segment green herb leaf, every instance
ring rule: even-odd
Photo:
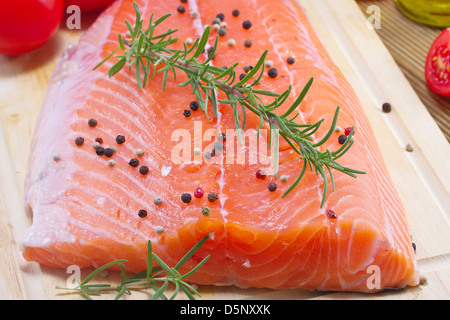
[[[105,290],[109,291],[116,290],[118,294],[113,298],[116,300],[120,299],[125,293],[131,294],[130,290],[137,285],[137,288],[146,287],[151,287],[155,292],[150,299],[153,300],[157,299],[168,300],[164,293],[170,283],[175,283],[175,290],[170,299],[174,299],[180,290],[186,293],[190,299],[195,297],[191,292],[199,296],[198,292],[191,286],[182,280],[198,271],[206,262],[210,256],[205,257],[200,263],[183,275],[177,270],[191,258],[210,237],[206,235],[186,253],[176,266],[176,268],[171,268],[153,252],[151,241],[148,241],[147,250],[147,270],[138,273],[126,278],[126,272],[122,264],[128,260],[122,259],[111,262],[95,270],[90,274],[75,288],[57,287],[59,289],[65,289],[74,290],[78,292],[87,299],[92,300],[91,294],[100,295]],[[109,284],[88,284],[94,277],[104,270],[118,264],[121,270],[120,276],[121,280],[120,284],[114,287]],[[153,258],[160,265],[153,268]],[[163,271],[166,271],[166,276],[162,276]],[[156,285],[162,282],[160,288]]]
[[[121,70],[122,68],[125,64],[126,63],[126,59],[125,58],[121,58],[117,63],[112,66],[108,72],[108,76],[111,77]]]
[[[152,80],[156,72],[163,72],[162,89],[166,88],[169,73],[172,73],[176,82],[176,69],[186,73],[188,79],[178,85],[182,87],[190,85],[201,109],[209,120],[208,106],[211,105],[213,116],[217,118],[218,114],[218,107],[217,102],[230,105],[234,119],[235,126],[239,143],[242,144],[242,132],[245,128],[246,124],[247,111],[255,114],[260,120],[258,131],[258,138],[264,122],[268,122],[270,129],[279,129],[279,134],[299,155],[299,160],[304,159],[304,165],[302,171],[292,186],[285,192],[284,197],[299,183],[305,172],[306,166],[324,179],[324,197],[327,192],[327,184],[325,170],[329,172],[334,187],[334,180],[331,169],[340,171],[353,177],[357,174],[364,174],[364,171],[341,167],[336,161],[351,149],[353,142],[348,139],[337,151],[319,150],[332,136],[338,119],[339,106],[337,106],[332,123],[327,132],[319,141],[315,142],[314,135],[319,129],[323,123],[323,119],[311,124],[294,122],[301,112],[297,112],[290,120],[289,118],[298,108],[314,83],[311,77],[294,101],[283,113],[279,114],[277,110],[287,102],[293,89],[289,86],[282,94],[268,90],[258,90],[254,88],[263,78],[265,63],[268,51],[263,52],[256,63],[242,79],[235,82],[237,62],[225,70],[211,65],[210,63],[216,53],[219,46],[219,37],[215,37],[214,44],[210,49],[208,57],[201,63],[198,58],[204,53],[208,43],[212,27],[207,26],[200,38],[196,39],[188,50],[185,43],[183,50],[174,49],[169,46],[177,40],[170,38],[177,30],[170,29],[154,37],[155,29],[161,22],[166,20],[170,15],[165,15],[153,22],[153,15],[151,16],[149,26],[146,32],[142,30],[143,21],[138,7],[135,2],[136,22],[134,26],[126,23],[133,40],[128,42],[119,34],[118,47],[125,53],[116,57],[120,60],[109,69],[109,77],[115,74],[128,62],[130,69],[137,60],[135,68],[138,87],[144,87],[148,76],[152,71]],[[278,174],[279,160],[278,154],[274,157],[276,170]],[[219,90],[226,94],[227,99],[219,98]],[[99,65],[113,56],[117,48],[103,61]],[[246,83],[259,73],[251,85]],[[237,106],[238,102],[242,110],[242,114],[238,111]],[[272,101],[266,102],[268,96]],[[142,81],[142,70],[145,74]],[[272,134],[270,138],[272,143]]]
[[[86,277],[84,281],[81,282],[81,286],[83,286],[86,284],[93,278],[101,272],[106,269],[118,264],[123,263],[128,261],[124,259],[120,259],[106,264],[98,268],[91,273]]]

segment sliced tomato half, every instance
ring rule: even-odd
[[[437,37],[431,46],[426,59],[425,68],[425,75],[427,83],[431,90],[441,95],[450,96],[450,28],[447,28]]]

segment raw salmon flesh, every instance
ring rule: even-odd
[[[196,243],[207,234],[212,235],[185,266],[187,271],[211,253],[208,262],[187,280],[199,284],[234,285],[239,287],[298,288],[325,290],[374,292],[388,288],[399,288],[418,285],[419,278],[404,210],[391,180],[368,120],[354,91],[322,45],[296,0],[218,0],[181,2],[177,0],[137,0],[146,22],[153,12],[156,18],[168,13],[173,14],[159,26],[161,33],[170,28],[178,28],[176,48],[182,48],[183,41],[200,37],[203,30],[220,13],[224,13],[227,33],[220,37],[216,56],[211,62],[216,66],[229,66],[239,61],[238,74],[248,65],[254,65],[265,49],[279,75],[273,79],[265,73],[257,88],[281,93],[292,84],[292,95],[277,112],[285,112],[311,77],[315,80],[309,92],[298,108],[298,123],[313,123],[325,119],[313,138],[318,141],[329,130],[336,107],[341,106],[337,125],[342,128],[355,127],[355,144],[339,161],[344,166],[367,172],[355,178],[334,171],[336,191],[328,193],[324,206],[320,206],[325,180],[308,169],[300,184],[285,197],[281,197],[303,168],[299,156],[280,139],[279,174],[289,176],[285,183],[269,174],[264,181],[254,174],[263,166],[246,158],[244,164],[224,162],[224,154],[216,155],[208,162],[200,157],[179,163],[173,162],[173,150],[181,141],[180,137],[172,138],[177,129],[192,135],[211,133],[201,145],[201,151],[210,150],[216,134],[235,128],[232,107],[220,103],[218,116],[208,119],[202,110],[192,111],[188,118],[183,113],[194,99],[191,87],[178,87],[185,74],[175,80],[170,75],[163,93],[161,72],[142,89],[137,87],[135,71],[124,68],[110,79],[107,74],[116,58],[93,70],[117,45],[118,34],[128,31],[124,20],[136,21],[132,0],[120,0],[113,3],[84,34],[77,45],[66,50],[52,76],[37,124],[27,171],[25,197],[34,219],[23,238],[22,248],[25,259],[55,268],[99,266],[118,259],[127,259],[126,271],[138,272],[146,268],[147,241],[151,240],[155,252],[169,265],[174,264]],[[96,154],[93,145],[96,139],[103,148],[114,147],[118,150],[110,157]],[[320,149],[338,150],[340,131],[335,133]],[[257,130],[261,119],[248,112],[246,130]],[[185,203],[180,198],[185,192],[193,195],[196,188],[202,188],[204,196]],[[213,191],[219,196],[217,201],[209,203],[207,195]],[[378,272],[379,286],[371,285],[374,272]],[[274,192],[267,190],[270,181],[278,185]],[[213,46],[217,31],[212,31],[209,45]],[[128,164],[133,157],[139,161],[137,168]],[[242,27],[245,20],[252,21],[250,30]],[[139,172],[140,166],[149,167],[146,176]],[[209,215],[202,215],[204,205],[212,209]],[[78,136],[84,139],[82,146],[74,143]],[[187,9],[183,14],[176,10],[181,4]],[[88,125],[90,118],[98,121],[96,126]],[[115,141],[119,135],[125,138],[123,144]],[[289,57],[295,57],[295,64],[286,63]],[[136,149],[143,149],[144,155],[136,156]],[[162,204],[154,204],[155,197],[161,197]],[[231,14],[236,8],[241,12],[238,17]],[[245,40],[252,40],[252,46],[244,46]],[[139,210],[146,210],[147,216],[139,216]],[[230,39],[235,39],[235,47],[228,44]],[[55,153],[60,155],[58,162],[52,158]]]

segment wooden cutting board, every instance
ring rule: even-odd
[[[450,298],[450,166],[450,146],[375,32],[366,25],[366,17],[353,0],[300,0],[302,5],[316,31],[337,64],[354,87],[370,120],[391,175],[405,206],[413,240],[417,246],[416,256],[419,270],[428,278],[427,285],[396,291],[388,291],[373,295],[354,293],[319,293],[299,289],[278,291],[263,289],[240,289],[233,287],[200,286],[199,290],[203,299],[444,299]],[[44,99],[49,78],[63,51],[69,44],[75,44],[83,30],[71,31],[61,28],[53,39],[43,47],[34,52],[15,58],[0,56],[0,299],[82,299],[79,295],[55,287],[65,286],[68,275],[65,270],[55,270],[24,261],[20,253],[19,243],[25,229],[31,222],[25,211],[23,197],[23,186],[30,146],[37,116]],[[394,110],[388,114],[381,112],[381,104],[390,101]],[[128,299],[147,299],[148,291],[133,293]],[[98,282],[114,282],[118,275],[111,272],[106,278],[101,278]],[[83,15],[83,25],[89,26],[95,17]],[[412,144],[413,152],[406,152],[405,145]],[[84,270],[82,276],[86,275],[92,270]]]
[[[439,95],[430,90],[425,78],[424,73],[426,58],[429,50],[432,44],[444,28],[433,27],[420,24],[404,16],[397,6],[395,2],[391,0],[356,0],[360,8],[369,17],[372,12],[370,10],[371,6],[376,5],[380,8],[381,20],[381,27],[376,30],[380,38],[419,97],[449,142],[450,142],[450,97]]]

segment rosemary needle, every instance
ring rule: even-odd
[[[327,149],[322,152],[318,149],[328,141],[334,132],[340,108],[337,106],[332,125],[326,135],[318,142],[313,143],[313,136],[324,120],[311,124],[299,124],[295,120],[298,115],[297,108],[303,100],[313,83],[312,77],[292,104],[282,115],[273,112],[284,104],[293,89],[289,86],[282,94],[266,90],[258,90],[253,87],[259,83],[264,74],[266,63],[267,50],[263,52],[251,70],[240,79],[236,74],[237,62],[225,70],[209,63],[216,53],[219,37],[217,36],[213,47],[208,49],[208,58],[203,62],[199,62],[198,58],[203,55],[210,36],[211,27],[207,26],[200,38],[196,39],[189,48],[184,43],[184,49],[174,49],[169,47],[178,40],[172,37],[178,30],[170,29],[157,35],[156,30],[160,23],[170,17],[169,13],[155,20],[152,13],[146,30],[138,5],[134,2],[136,17],[134,27],[130,22],[126,21],[130,36],[126,40],[120,33],[118,37],[118,45],[96,68],[114,56],[118,61],[109,69],[108,76],[113,76],[125,66],[134,67],[138,87],[142,88],[158,73],[163,73],[162,88],[165,89],[169,73],[172,73],[176,82],[177,70],[185,73],[189,79],[179,84],[180,87],[191,86],[192,92],[199,104],[201,110],[210,118],[208,108],[212,108],[212,114],[217,118],[217,102],[228,105],[232,108],[238,140],[242,145],[241,132],[246,127],[246,112],[250,111],[260,118],[259,132],[265,121],[276,132],[275,137],[280,136],[299,154],[299,158],[303,163],[302,169],[297,178],[282,196],[284,197],[298,185],[308,168],[324,179],[324,189],[321,208],[324,204],[328,189],[327,172],[334,191],[335,187],[332,169],[354,177],[365,172],[344,167],[335,161],[349,150],[353,143],[350,134],[346,142],[336,151],[332,152]],[[276,144],[274,169],[276,178],[278,171],[278,148]],[[226,99],[218,99],[219,90],[226,95]],[[272,98],[272,102],[265,104],[263,97]]]
[[[180,260],[174,267],[170,267],[157,255],[153,251],[151,241],[148,241],[147,250],[147,269],[128,277],[122,264],[128,261],[124,259],[117,260],[106,264],[96,269],[74,288],[56,286],[57,289],[64,289],[77,291],[87,299],[92,300],[92,295],[99,295],[106,291],[118,291],[115,300],[120,299],[125,293],[130,294],[132,289],[140,289],[148,287],[152,288],[155,292],[150,298],[150,300],[162,299],[163,300],[171,300],[175,298],[181,289],[189,299],[195,300],[195,296],[201,296],[196,289],[184,281],[184,279],[196,272],[206,263],[210,256],[208,255],[194,267],[183,275],[180,274],[178,270],[191,258],[210,237],[209,233],[193,246]],[[121,271],[121,281],[116,287],[109,284],[90,284],[89,282],[96,276],[106,269],[118,265]],[[164,294],[170,283],[175,284],[175,289],[170,298],[167,298]],[[152,262],[156,262],[157,266]]]

